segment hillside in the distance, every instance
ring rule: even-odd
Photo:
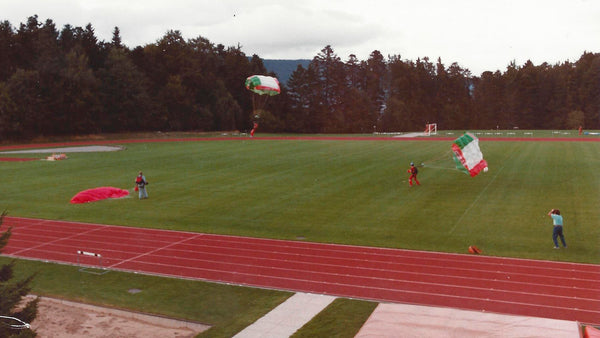
[[[262,59],[263,63],[266,69],[270,72],[274,72],[277,76],[280,83],[286,85],[288,80],[293,72],[297,69],[298,65],[302,65],[302,67],[307,68],[311,60],[307,59],[288,60]]]

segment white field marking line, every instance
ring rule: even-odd
[[[359,288],[368,289],[373,289],[372,287],[367,287],[347,284],[337,283],[323,282],[307,281],[309,282],[322,284],[335,285],[347,285]],[[430,294],[432,293],[427,293],[411,291],[393,289],[385,288],[375,288],[375,289],[390,290],[394,291],[415,293],[424,294]],[[275,277],[269,277],[271,278],[289,280],[306,281],[299,279],[291,278]],[[196,270],[213,271],[218,272],[222,272],[222,270],[206,269],[200,269],[196,268]],[[117,270],[127,271],[140,272],[132,269],[114,269]],[[236,273],[237,275],[241,275],[258,276],[254,274],[241,273]],[[500,302],[511,304],[520,304],[522,303],[500,301]],[[151,275],[157,275],[172,276],[174,275],[166,274],[148,274]],[[464,299],[469,297],[458,297],[450,295],[447,297],[452,297]],[[190,277],[187,279],[202,279],[200,278],[194,278]],[[167,264],[156,263],[154,264],[161,265],[165,265]],[[143,256],[149,254],[147,253],[138,256]],[[203,235],[201,234],[198,236],[194,236],[194,238]],[[189,239],[183,239],[181,242]],[[278,241],[284,242],[286,241],[279,240]],[[157,249],[153,251],[161,250]],[[493,302],[499,302],[498,300]],[[550,308],[556,308],[555,306]],[[203,279],[206,280],[211,280],[209,279]],[[474,299],[479,299],[477,298],[471,298]],[[182,276],[177,276],[180,278]],[[548,307],[547,305],[543,307]]]
[[[256,244],[265,245],[264,242],[271,243],[280,243],[284,244],[275,247],[291,247],[297,249],[304,249],[309,246],[312,249],[319,247],[326,251],[337,252],[340,250],[332,250],[327,248],[333,247],[350,248],[363,248],[363,247],[337,244],[327,244],[287,241],[283,240],[263,239],[260,240],[261,243],[257,243],[255,238],[249,238],[236,236],[214,235],[206,235],[213,241],[218,241],[219,238],[229,239],[231,238],[236,239],[240,238],[254,240],[251,244]],[[529,261],[538,263],[538,260],[509,258],[499,257],[487,257],[489,259],[513,262],[524,262]],[[364,247],[370,250],[376,249],[378,251],[397,253],[408,252],[408,250],[385,248],[380,248]],[[541,269],[563,271],[574,271],[575,269],[544,267],[535,267]],[[184,232],[179,232],[171,230],[151,229],[152,231],[176,233],[185,233],[198,235],[198,233]],[[471,256],[464,254],[440,253],[436,253],[436,256]],[[591,266],[596,267],[596,265],[589,264],[556,262],[562,265],[566,264],[578,266]],[[515,266],[522,267],[522,265],[508,264],[503,262],[498,265],[505,266]],[[293,254],[293,255],[313,257],[320,257],[322,256],[299,254]],[[106,225],[106,227],[123,228],[132,229],[129,227]],[[428,259],[442,261],[444,258],[428,257]],[[284,245],[289,243],[301,244],[302,247],[296,246]],[[396,255],[389,255],[385,254],[386,257],[401,258]],[[488,265],[494,264],[490,262],[475,262]],[[359,261],[377,261],[370,259],[359,259]],[[456,269],[460,269],[470,271],[479,269],[466,269],[457,267]],[[368,255],[382,255],[378,253],[369,252]],[[575,278],[575,280],[587,281],[588,279]],[[495,271],[499,273],[503,272],[509,274],[511,271]],[[21,250],[14,253],[17,254],[27,250]],[[135,228],[135,230],[140,230],[146,232],[141,228]],[[264,252],[273,253],[273,251],[267,251],[261,250]],[[232,243],[232,241],[220,241],[223,242]],[[574,280],[574,279],[565,277],[564,279]],[[98,224],[86,223],[92,225],[100,225]],[[423,251],[424,253],[431,254],[430,252]],[[270,244],[265,244],[268,246],[275,246]],[[538,274],[532,276],[544,276]],[[409,250],[411,252],[418,251],[416,250]],[[347,254],[347,252],[341,251],[342,253]],[[526,276],[531,274],[521,274]],[[75,222],[77,225],[82,223]],[[104,242],[95,242],[99,244]],[[595,272],[585,271],[589,273]],[[237,242],[233,241],[234,245]],[[408,258],[414,258],[409,256]]]
[[[173,242],[169,244],[144,253],[138,255],[134,257],[124,260],[122,260],[107,267],[108,268],[112,268],[118,265],[139,259],[139,258],[150,255],[158,251],[163,250],[168,248],[196,238],[201,237],[204,235],[202,234],[195,234],[197,235],[191,237],[182,239],[176,242]],[[160,265],[160,263],[150,262],[155,264]],[[165,256],[168,257],[174,257],[172,256]]]
[[[329,249],[332,248],[346,248],[357,249],[357,252],[369,255],[382,255],[386,257],[396,257],[401,258],[408,257],[401,254],[406,252],[417,253],[421,253],[429,256],[426,258],[437,259],[442,259],[432,256],[470,257],[478,257],[490,261],[501,261],[530,262],[566,266],[578,266],[593,267],[600,271],[600,265],[589,263],[581,263],[557,261],[536,260],[536,259],[478,255],[480,256],[475,256],[471,254],[425,251],[427,250],[420,250],[379,247],[373,247],[357,245],[313,242],[287,240],[238,236],[211,234],[205,234],[207,239],[216,241],[220,238],[231,239],[240,239],[252,241],[243,241],[242,243],[265,245],[261,242],[280,243],[284,245],[277,245],[267,244],[271,246],[284,248],[305,249],[311,250],[320,249],[324,251],[338,252],[346,254],[355,252],[344,251],[337,249]],[[238,241],[233,241],[221,240],[221,242],[238,244]],[[377,253],[380,251],[387,252],[383,254]],[[368,250],[368,253],[362,250]],[[393,255],[399,253],[402,255]]]
[[[147,232],[147,233],[158,232],[170,233],[181,234],[188,234],[195,235],[199,234],[198,232],[184,231],[162,229],[148,228],[144,228],[129,226],[107,224],[103,224],[84,222],[65,220],[58,220],[42,219],[22,217],[8,217],[5,218],[10,218],[14,220],[19,220],[19,219],[51,223],[59,226],[62,223],[74,224],[79,225],[85,225],[98,226],[108,228],[112,228],[110,227],[125,229]],[[236,237],[235,235],[230,237]],[[251,236],[246,238],[252,238]]]
[[[411,304],[429,306],[434,306],[487,312],[490,313],[507,314],[523,316],[522,314],[504,311],[504,312],[493,311],[477,308],[471,308],[458,306],[452,306],[427,303],[416,303],[397,300],[393,300],[386,298],[380,298],[356,296],[355,294],[328,292],[321,292],[315,291],[309,288],[295,289],[247,283],[233,282],[224,280],[220,280],[192,277],[179,276],[162,273],[152,273],[120,268],[115,268],[114,271],[131,272],[153,276],[159,276],[189,280],[199,280],[227,285],[235,285],[270,290],[277,290],[289,292],[308,292],[318,294],[330,295],[349,298],[358,299],[387,302],[401,304]],[[504,301],[498,301],[486,299],[489,303],[497,303],[499,302],[509,304],[521,304],[519,303]],[[582,312],[598,312],[600,315],[600,311],[588,311],[577,308],[566,308],[562,307],[561,309],[565,309],[576,310]],[[389,290],[415,294],[420,292],[378,288],[384,290]],[[540,318],[551,318],[549,317],[541,317],[533,315],[528,315],[529,317]],[[471,298],[477,300],[477,298],[467,297],[460,297],[461,300]],[[339,283],[324,283],[334,285],[343,285]],[[367,288],[362,286],[353,286],[357,288]],[[549,306],[541,305],[537,307],[551,307]],[[214,271],[209,269],[203,269],[207,271]],[[528,306],[532,304],[522,304]],[[297,279],[288,279],[292,281]],[[430,295],[427,293],[420,293],[425,294]]]
[[[317,272],[313,270],[304,269],[304,271],[334,275],[352,276],[360,278],[365,278],[381,280],[400,281],[412,282],[412,280],[374,277],[372,277],[366,274],[371,271],[398,273],[416,275],[423,275],[437,277],[446,277],[460,279],[499,282],[505,282],[513,284],[520,284],[544,286],[572,290],[573,286],[564,286],[552,284],[533,283],[512,281],[507,279],[473,277],[454,275],[448,275],[441,273],[432,273],[413,271],[367,267],[358,267],[351,265],[330,264],[310,262],[298,262],[297,260],[269,258],[254,258],[260,261],[295,262],[307,265],[337,268],[347,268],[356,269],[364,272],[365,274],[343,274],[330,272]],[[504,275],[545,278],[546,277],[555,277],[551,274],[539,274],[494,270],[469,269],[469,268],[454,267],[452,269],[465,272],[474,271],[478,272],[485,271]],[[229,263],[229,260],[219,260],[219,262],[241,266],[252,267],[264,267],[278,270],[293,271],[298,271],[298,269],[288,269],[277,267],[254,264],[237,264]],[[161,257],[201,262],[215,262],[215,259],[207,259],[188,257],[160,255]],[[220,254],[212,252],[202,252],[203,255],[217,256],[235,258],[248,258],[248,255],[244,255]],[[596,279],[587,279],[568,277],[556,277],[554,278],[566,280],[572,283],[573,281],[596,282]],[[402,266],[407,266],[422,267],[422,264],[403,263]],[[595,288],[576,287],[577,290],[600,290]],[[180,250],[192,253],[198,253],[198,251],[186,250]],[[431,268],[444,268],[444,266],[438,266],[432,265]],[[459,286],[454,284],[440,284]],[[312,256],[317,258],[321,256]],[[187,266],[182,267],[195,268]],[[269,253],[268,251],[262,251]]]
[[[434,285],[454,287],[463,289],[484,290],[495,292],[501,291],[529,295],[537,295],[548,296],[548,294],[525,292],[510,290],[479,287],[464,285],[449,284],[418,281],[413,281],[401,279],[374,277],[366,275],[334,273],[336,272],[317,271],[305,269],[303,271],[316,274],[323,276],[330,276],[353,277],[376,281],[401,281],[425,285]],[[183,265],[177,265],[172,262],[169,264],[157,263],[150,260],[147,263],[170,267],[177,266],[193,270],[210,271],[231,272],[236,274],[254,276],[253,274],[233,272],[232,270],[223,270],[209,269],[198,267]],[[298,269],[252,264],[240,264],[232,263],[227,260],[219,260],[220,263],[236,266],[253,267],[261,268],[262,267],[282,272],[293,271],[298,272]],[[518,284],[538,285],[551,287],[572,289],[572,288],[561,286],[555,286],[551,284],[540,284],[520,282],[513,282],[509,280],[488,279],[476,278],[485,281],[497,281]],[[166,256],[162,255],[162,257],[175,259],[180,258],[193,261],[211,263],[216,261],[213,259],[197,259],[184,257],[170,256]],[[441,274],[411,273],[416,275],[423,274],[438,277],[445,277]],[[555,296],[561,298],[570,299],[575,298],[586,299],[590,298],[579,297]],[[257,276],[268,276],[274,278],[281,278],[290,279],[276,275],[259,275]],[[388,271],[390,270],[363,268],[360,268],[364,270],[371,270]],[[222,255],[226,257],[248,257],[246,256]],[[581,291],[596,289],[576,288]],[[292,279],[293,280],[311,281],[308,279]],[[512,274],[515,275],[521,275],[528,276],[528,274]],[[328,266],[324,264],[319,264],[322,266]],[[596,299],[589,299],[595,301],[599,301]],[[573,278],[566,278],[572,281]],[[317,280],[312,282],[320,283]],[[344,268],[349,266],[340,266]],[[472,278],[464,278],[467,279],[474,279]],[[554,294],[549,295],[554,296]]]
[[[330,247],[357,248],[361,248],[361,247],[337,244],[325,244],[301,242],[296,242],[299,244],[309,244],[310,248],[321,247],[323,251],[340,252],[346,254],[348,252],[328,249]],[[407,252],[408,250],[385,248],[380,248],[364,247],[371,250],[378,249],[375,251],[381,251],[397,253]],[[498,259],[511,262],[515,261],[519,262],[524,261],[540,262],[535,260],[520,259],[497,257],[490,257],[495,260]],[[232,238],[236,239],[245,237],[218,235],[208,235],[212,241],[218,241],[218,238]],[[561,271],[572,271],[575,269],[547,267],[534,267],[542,269]],[[291,242],[283,240],[261,239],[261,242],[278,243],[288,244]],[[436,253],[436,255],[443,256],[471,256],[464,254],[440,253]],[[132,229],[129,227],[116,226],[108,225],[103,225],[88,223],[84,224],[108,227]],[[596,265],[576,263],[568,263],[569,265],[584,266],[591,266],[596,267]],[[497,265],[504,266],[513,266],[522,267],[522,265],[508,264],[503,262]],[[291,247],[297,249],[304,249],[308,246],[299,247],[286,245],[280,246],[275,247]],[[308,257],[323,257],[316,255],[297,254],[292,254],[294,255]],[[172,230],[150,229],[150,230],[162,232],[177,232]],[[26,248],[28,249],[19,250],[10,255],[15,255],[33,248]],[[387,255],[386,253],[385,257],[389,257],[401,259],[403,257],[396,255]],[[443,258],[429,257],[427,259],[443,261]],[[469,269],[457,267],[456,269],[460,269],[468,271],[479,270],[481,269]],[[378,260],[368,259],[358,259],[358,261],[365,261],[369,262]],[[494,264],[490,262],[475,262],[487,265]],[[274,251],[258,250],[267,253],[278,253]],[[544,276],[539,274],[520,274],[523,275]],[[381,256],[381,254],[369,252],[368,255],[377,255]],[[576,278],[574,280],[586,281],[589,279]],[[498,273],[512,273],[509,271],[506,272],[497,270]],[[135,228],[135,230],[141,230],[145,232],[143,228]],[[198,233],[184,232],[186,233],[198,235]],[[230,243],[233,241],[220,241],[223,242]],[[572,280],[574,279],[565,277],[564,279]],[[265,244],[255,242],[251,244]],[[43,251],[54,252],[56,251],[43,250]],[[122,251],[110,250],[116,252],[124,252]],[[95,243],[105,243],[101,242],[95,241]],[[78,222],[73,222],[77,224],[82,224]],[[257,240],[254,238],[246,238],[251,239]],[[559,262],[556,264],[564,264]],[[562,274],[557,275],[562,277]],[[423,252],[430,254],[430,252]],[[415,258],[409,256],[408,258]],[[186,238],[181,241],[187,240]],[[195,238],[199,236],[194,236]],[[272,246],[274,245],[266,244]],[[332,257],[336,258],[340,257]]]
[[[83,246],[81,245],[75,245],[70,242],[66,241],[60,244],[64,246],[72,248],[74,251],[75,249],[79,255],[79,251],[81,251],[85,255],[86,251],[78,250]],[[82,237],[81,241],[83,241],[88,245],[98,245],[107,244],[107,241],[93,240],[88,240]],[[128,251],[109,249],[102,250],[104,256],[110,258],[110,253],[129,253]],[[39,251],[51,253],[68,253],[60,250],[39,250]],[[14,253],[5,255],[13,255],[31,249],[35,248],[29,248],[19,250]],[[141,245],[135,245],[140,248],[145,249],[150,247],[155,248],[155,246]],[[119,238],[111,237],[112,241],[110,242],[127,239],[128,238]],[[162,243],[170,244],[173,242],[166,241],[162,241]],[[87,252],[89,254],[101,255],[97,253]],[[61,241],[66,239],[66,237],[60,239]],[[21,240],[26,242],[26,239]],[[52,243],[51,241],[46,243]]]
[[[463,213],[455,223],[451,230],[448,233],[448,235],[451,235],[455,230],[458,225],[469,211],[471,210],[474,205],[476,205],[479,200],[483,194],[488,188],[496,179],[501,171],[503,170],[504,166],[502,166],[496,173],[492,179],[488,183],[481,191],[477,196],[476,198]]]
[[[56,243],[60,241],[64,241],[70,239],[83,235],[98,231],[102,229],[102,225],[97,228],[88,230],[83,232],[79,232],[66,237],[59,238],[33,246],[33,247],[24,248],[12,253],[12,255],[17,255],[21,253],[36,249],[47,245]],[[46,250],[44,251],[53,252],[57,252],[55,251],[50,251]]]
[[[364,267],[356,267],[351,265],[329,264],[309,262],[299,262],[296,260],[285,259],[263,258],[258,257],[255,259],[261,261],[292,262],[296,262],[307,265],[311,264],[325,267],[340,268],[350,268],[366,272],[375,271],[410,274],[415,275],[424,275],[436,277],[447,277],[460,279],[486,281],[545,286],[560,289],[565,289],[572,290],[572,287],[550,284],[518,282],[496,277],[494,278],[465,277],[461,276],[409,271],[401,270]],[[489,270],[489,272],[503,275],[533,277],[543,278],[548,276],[572,282],[577,281],[587,282],[591,281],[595,283],[596,279],[587,279],[568,277],[554,277],[554,274],[549,273],[545,274],[537,274],[496,270]],[[214,259],[210,259],[194,258],[190,256],[157,255],[161,257],[186,261],[207,262],[214,262]],[[246,258],[250,256],[244,255],[221,254],[213,252],[200,252],[205,255],[238,258]],[[357,274],[351,274],[356,277],[383,280],[413,282],[409,280],[373,277]],[[281,270],[291,270],[276,267],[253,264],[237,264],[238,266],[257,267],[264,267]],[[461,271],[483,271],[480,269],[474,269],[455,267],[454,270]],[[588,290],[592,291],[596,288],[576,287],[577,290],[582,292]],[[403,266],[410,266],[421,267],[423,264],[416,264],[404,263]],[[184,253],[197,253],[200,251],[188,250],[178,250]],[[194,247],[221,248],[215,246],[197,245]],[[271,251],[252,250],[252,252],[262,252],[271,254]],[[334,275],[341,275],[338,273],[324,272],[319,273]],[[180,266],[192,269],[202,269],[184,265]],[[442,284],[445,285],[451,285],[459,287],[464,287],[458,284]],[[218,260],[222,263],[229,264],[228,260]],[[432,265],[431,268],[443,268],[443,266],[438,266]],[[149,260],[148,263],[161,264]],[[312,255],[311,257],[319,258],[320,256]],[[127,252],[113,250],[112,252]],[[308,273],[314,271],[305,269]],[[120,264],[116,262],[113,266]],[[348,273],[343,276],[350,276]],[[173,267],[173,264],[168,265]],[[171,245],[163,247],[166,248]],[[298,271],[297,269],[292,271]]]
[[[422,167],[424,168],[437,169],[445,170],[456,171],[460,171],[459,169],[447,167],[435,166],[424,164],[426,165]]]
[[[33,247],[30,247],[18,250],[10,254],[12,256],[16,256],[21,253],[26,252],[33,249],[39,248],[48,244],[52,244],[60,241],[64,241],[82,235],[97,231],[102,230],[113,227],[118,228],[123,228],[132,229],[134,228],[109,225],[98,224],[92,223],[84,223],[72,221],[64,221],[64,223],[77,224],[92,226],[96,226],[98,228],[87,230],[83,232],[78,232],[70,236],[58,238],[54,240],[37,245]],[[32,227],[40,226],[44,225],[44,222],[49,223],[55,223],[53,224],[63,223],[63,221],[46,220],[40,219],[25,218],[25,219],[39,221],[19,228],[22,229]],[[65,253],[61,251],[41,250],[42,251],[52,253]],[[105,241],[86,241],[88,242],[100,244],[105,244]],[[128,253],[125,251],[107,250],[106,251],[117,252],[121,252]],[[67,242],[63,243],[74,248],[76,247]],[[168,230],[164,230],[156,229],[162,231],[170,231]],[[138,228],[141,230],[145,230],[147,229]],[[12,219],[18,219],[17,217]],[[151,230],[156,230],[154,229],[148,229]]]
[[[110,228],[119,228],[147,232],[158,232],[195,235],[202,234],[211,240],[218,240],[219,238],[244,240],[244,243],[263,245],[262,242],[277,243],[282,243],[283,245],[268,245],[285,248],[304,249],[313,249],[318,248],[326,251],[339,252],[346,254],[349,252],[328,248],[341,248],[364,249],[368,250],[367,255],[381,255],[373,251],[381,251],[393,253],[401,253],[405,252],[422,253],[426,255],[446,256],[455,257],[474,257],[468,254],[440,252],[436,252],[421,250],[412,250],[392,248],[374,247],[344,244],[330,244],[314,242],[293,241],[287,240],[263,238],[258,239],[254,237],[213,234],[207,234],[188,231],[183,231],[160,229],[154,229],[115,225],[102,224],[71,221],[60,221],[41,219],[22,217],[13,217],[7,216],[6,218],[30,220],[53,223],[68,223],[86,225],[100,226]],[[542,261],[533,259],[491,256],[477,256],[480,257],[485,257],[486,260],[491,261],[528,262],[574,266],[598,267],[598,265],[589,263],[562,262],[554,261]],[[407,256],[397,255],[383,254],[387,257],[394,257],[403,258]],[[236,241],[222,241],[236,243]],[[289,243],[298,244],[293,246]],[[430,258],[433,259],[443,259],[441,258]],[[35,225],[26,225],[28,227]],[[571,268],[566,270],[575,270]],[[506,263],[498,263],[502,265]]]
[[[299,257],[316,258],[323,258],[356,261],[391,264],[401,264],[399,263],[384,260],[385,258],[417,260],[425,259],[442,263],[448,261],[442,257],[415,257],[411,255],[392,255],[372,253],[367,254],[375,257],[355,258],[347,258],[348,255],[354,254],[354,252],[350,252],[338,250],[322,249],[322,251],[343,254],[343,256],[335,256],[312,254],[314,247],[310,248],[302,248],[292,247],[295,249],[301,249],[303,253],[293,252],[288,252],[280,249],[286,247],[270,245],[271,248],[258,249],[254,248],[246,248],[238,246],[226,246],[227,249],[244,250],[252,253],[257,252],[271,254],[279,254]],[[572,268],[551,266],[533,266],[518,264],[510,264],[512,261],[505,262],[503,259],[501,263],[485,259],[478,261],[473,261],[467,262],[478,265],[491,266],[495,267],[494,272],[504,272],[503,270],[515,267],[548,270],[547,274],[525,274],[532,275],[549,276],[561,279],[560,275],[556,277],[552,272],[561,272],[578,271]],[[200,247],[223,249],[223,246],[216,243],[207,243],[203,244],[190,244]],[[457,267],[452,268],[469,271],[481,271],[481,268]],[[238,243],[228,241],[215,241],[235,245]],[[402,265],[409,265],[420,266],[423,264],[414,264],[403,262]],[[595,273],[600,274],[600,265],[597,272],[581,271],[587,273]],[[473,257],[472,255],[460,254],[456,254],[460,257],[464,256]],[[581,278],[575,278],[582,280],[588,280]],[[400,253],[405,251],[400,249]],[[497,268],[502,266],[504,269]],[[491,271],[489,268],[484,270]],[[210,242],[215,240],[209,239]],[[534,260],[528,261],[539,262]],[[571,277],[566,279],[572,280]],[[505,272],[510,274],[510,271]],[[559,264],[564,262],[557,262]]]
[[[193,247],[201,248],[216,249],[219,251],[211,251],[201,252],[204,254],[236,258],[241,257],[243,258],[252,257],[258,260],[269,261],[297,262],[300,264],[311,264],[315,265],[348,268],[366,269],[378,271],[406,272],[406,269],[380,269],[361,267],[357,267],[349,263],[356,262],[366,262],[375,264],[382,263],[389,265],[423,267],[422,263],[413,263],[407,262],[401,263],[368,259],[356,259],[340,257],[335,257],[312,254],[291,254],[281,251],[254,249],[250,249],[234,247],[226,247],[226,249],[233,250],[242,251],[240,254],[222,253],[218,253],[224,247],[213,244],[197,244]],[[596,279],[590,279],[564,276],[564,272],[572,271],[572,269],[567,269],[539,268],[533,267],[532,269],[544,270],[540,273],[527,273],[510,271],[513,266],[505,264],[496,264],[483,262],[479,265],[493,266],[493,269],[483,267],[479,268],[464,266],[456,266],[450,268],[457,271],[461,271],[465,272],[474,271],[478,272],[485,271],[492,273],[520,276],[530,276],[543,278],[550,277],[557,279],[566,280],[570,282],[577,281],[586,282],[591,281],[595,283]],[[322,258],[348,261],[349,264],[329,264],[301,261],[292,258],[290,259],[272,258],[264,258],[252,256],[253,253],[263,253],[271,255],[275,254],[290,255],[296,257],[315,258],[317,259]],[[445,268],[443,264],[446,260],[437,259],[440,262],[427,265],[432,268]],[[180,257],[178,256],[164,256],[162,257],[175,258],[181,258],[189,260],[197,260],[191,256]],[[178,250],[184,252],[197,253],[200,251],[190,250]],[[243,251],[249,252],[249,255],[243,255]],[[441,275],[445,276],[444,274],[429,274],[435,276]],[[515,266],[522,268],[525,266]],[[407,257],[411,259],[415,257]]]
[[[505,293],[556,298],[564,300],[576,299],[599,303],[600,305],[600,300],[593,298],[588,298],[580,295],[574,296],[563,296],[562,294],[554,293],[525,292],[517,290],[512,290],[504,288],[489,288],[455,284],[449,284],[417,281],[411,280],[373,277],[362,275],[351,275],[339,273],[325,272],[316,272],[308,269],[304,271],[322,276],[339,277],[343,280],[349,277],[354,277],[360,279],[367,279],[375,282],[379,281],[398,282],[402,282],[421,285],[436,286],[442,286],[451,289],[472,290],[487,291],[491,293]],[[221,270],[206,268],[201,268],[186,266],[181,267],[197,271],[209,271],[222,273],[258,277],[264,277],[269,279],[288,280],[299,282],[318,284],[325,284],[350,286],[365,289],[375,289],[394,290],[400,292],[409,292],[404,288],[382,288],[374,286],[361,284],[351,284],[321,281],[308,279],[285,277],[285,275],[273,274],[269,275],[261,274],[253,274],[242,272],[235,272],[231,270]],[[512,282],[509,280],[500,280],[496,279],[492,281],[502,282],[505,281],[509,283],[516,284],[547,286],[568,291],[573,289],[566,286],[558,286],[520,282]],[[298,272],[300,270],[272,267],[267,268],[283,272],[290,271]],[[236,264],[228,263],[233,266],[256,267],[262,267],[262,266],[243,264]],[[173,264],[155,263],[156,265],[173,267]],[[430,293],[423,292],[424,294],[449,295],[444,293]],[[587,291],[588,289],[577,288],[578,291]],[[428,275],[438,277],[443,277],[443,275]],[[214,261],[204,260],[205,262],[210,263]],[[489,281],[484,279],[477,279],[483,281]],[[414,272],[413,275],[420,275]],[[537,303],[527,303],[535,305]],[[479,298],[482,299],[490,299],[488,298]],[[595,292],[595,289],[590,290]],[[194,279],[194,277],[187,277]],[[220,262],[227,264],[226,262]]]
[[[544,274],[537,274],[517,273],[509,271],[502,271],[497,269],[495,270],[488,270],[490,272],[515,276],[531,276],[538,277],[553,276],[554,278],[566,279],[570,281],[578,280],[581,281],[589,281],[589,279],[565,277],[557,277],[553,274],[548,273]],[[345,268],[355,268],[353,266],[338,264],[328,264],[304,262],[297,262],[301,264],[316,264],[321,266],[325,266]],[[408,272],[401,270],[379,269],[363,267],[356,268],[365,271],[380,271],[403,272],[415,274],[417,272]],[[207,254],[235,258],[240,257],[245,258],[249,256],[243,255],[222,254],[215,252],[207,252]],[[188,257],[170,256],[161,255],[162,257],[196,261],[207,261]],[[451,268],[458,271],[481,271],[481,269],[469,268],[458,266]],[[342,259],[351,261],[378,262],[376,260],[362,259],[348,259],[336,257],[326,257],[334,259]],[[258,257],[255,259],[265,261],[286,261],[293,262],[298,260],[285,259],[287,260],[267,258],[262,258]],[[271,254],[279,252],[274,251],[250,249],[239,249],[251,252],[259,252]],[[291,254],[291,255],[311,258],[317,258],[324,257],[319,255]],[[223,249],[219,246],[202,244],[203,245],[192,245],[198,247]],[[564,288],[563,286],[557,285],[558,286],[543,284],[525,283],[533,285],[552,286],[559,288]],[[422,264],[403,263],[404,266],[411,266],[420,267]],[[184,252],[197,253],[197,251],[189,250],[178,250]],[[117,250],[108,250],[111,252],[120,252],[127,253],[127,251]],[[540,268],[547,270],[566,270],[564,269]],[[394,262],[384,261],[385,264],[399,264]],[[162,248],[166,248],[177,243],[171,243]],[[594,290],[588,288],[578,287],[582,290]],[[440,276],[440,274],[432,274],[428,273],[427,275],[434,276]],[[183,242],[192,238],[187,238],[179,241],[179,243]],[[41,250],[48,252],[62,252],[58,251]],[[451,276],[448,277],[461,278],[461,276]],[[478,278],[480,280],[490,280],[492,279]],[[261,266],[259,265],[252,265],[244,264],[247,266]],[[489,265],[491,264],[483,262],[482,265]],[[356,274],[353,276],[361,277],[361,275]],[[115,266],[121,263],[116,263],[111,266]],[[97,243],[106,243],[104,242],[94,242]],[[239,248],[227,248],[230,249],[237,249]],[[504,263],[499,265],[506,266]],[[431,265],[433,268],[437,265]],[[503,278],[499,281],[505,281]],[[147,256],[150,252],[145,254]],[[498,280],[496,277],[494,280]]]
[[[183,231],[156,229],[140,228],[114,225],[110,225],[72,221],[63,221],[47,220],[43,219],[12,217],[13,220],[23,219],[27,220],[38,221],[34,224],[30,224],[19,228],[22,229],[32,227],[38,227],[44,225],[44,222],[47,223],[58,226],[62,223],[66,223],[78,225],[97,226],[97,229],[91,229],[83,232],[79,232],[71,236],[58,238],[58,239],[30,248],[23,249],[15,252],[12,254],[17,254],[24,251],[36,248],[43,245],[53,243],[60,240],[70,239],[79,235],[102,229],[110,229],[112,228],[134,230],[149,234],[155,232],[193,235],[193,237],[187,237],[181,240],[182,241],[197,237],[205,234]],[[101,241],[87,241],[94,243],[104,244],[107,242]],[[128,252],[115,250],[107,250],[105,251],[120,252]],[[44,250],[48,252],[56,252],[60,253],[60,251],[52,251]],[[72,245],[68,243],[64,243],[67,245]],[[176,244],[172,242],[167,243]]]
[[[533,305],[540,307],[555,309],[566,309],[589,313],[588,312],[600,314],[600,310],[580,308],[545,305],[534,303],[519,302],[500,300],[489,298],[481,298],[469,296],[460,296],[453,294],[434,293],[401,289],[397,289],[374,286],[368,286],[351,284],[339,282],[318,281],[280,276],[273,276],[247,273],[243,272],[235,272],[204,268],[196,268],[193,270],[217,272],[222,272],[239,276],[264,277],[270,279],[274,279],[288,281],[302,282],[312,284],[339,286],[345,286],[368,290],[376,290],[391,291],[399,293],[426,295],[435,295],[441,297],[454,298],[458,300],[462,300],[467,299],[485,301],[489,303],[493,303],[512,304],[529,306]],[[288,291],[298,291],[315,293],[310,287],[304,288],[295,288],[273,287],[265,284],[232,282],[226,279],[221,279],[220,282],[227,284],[250,286]],[[167,276],[193,280],[201,280],[215,282],[215,279],[210,279],[180,276],[166,273],[149,273],[141,271],[142,274]],[[321,294],[344,296],[363,299],[371,299],[392,302],[400,302],[385,298],[370,298],[353,295],[341,294],[337,294],[333,292]],[[130,269],[116,268],[115,270],[140,273],[138,270]],[[557,296],[558,298],[573,299],[573,297]],[[548,296],[530,293],[523,293],[521,294],[531,295]],[[155,263],[157,265],[172,266],[167,264]],[[443,284],[432,284],[435,285],[440,285],[444,286]],[[419,303],[426,304],[432,305],[431,303]],[[433,283],[421,283],[424,284],[431,284]],[[490,290],[486,289],[477,288],[483,290]],[[494,290],[504,292],[503,290]],[[340,276],[346,277],[344,274]]]
[[[290,247],[300,252],[289,252],[284,250],[287,246],[262,244],[263,249],[258,249],[254,247],[255,243],[250,243],[253,247],[249,248],[240,246],[239,242],[225,241],[214,240],[207,235],[206,239],[208,243],[198,244],[191,244],[199,247],[216,248],[223,249],[223,247],[234,250],[245,250],[251,252],[258,252],[271,254],[281,254],[290,256],[339,259],[356,261],[371,262],[381,262],[394,265],[394,261],[384,260],[386,258],[392,258],[396,260],[405,259],[414,259],[418,260],[422,259],[443,262],[447,261],[448,254],[437,257],[415,257],[412,255],[402,255],[407,250],[398,250],[396,255],[376,253],[368,253],[358,258],[345,258],[355,253],[341,250],[334,250],[321,246],[320,250],[325,252],[338,253],[344,254],[341,256],[335,256],[319,254],[312,254],[315,249],[320,249],[314,246],[299,248],[301,247]],[[467,262],[477,265],[500,267],[508,268],[515,267],[530,267],[533,269],[548,271],[548,276],[555,276],[551,272],[555,271],[559,272],[578,271],[570,264],[566,266],[558,261],[556,267],[552,261],[542,266],[532,266],[518,263],[522,263],[533,262],[538,263],[541,261],[532,260],[506,259],[500,259],[500,262],[492,257],[485,257],[484,259]],[[581,271],[587,273],[600,273],[600,269],[595,265],[580,265],[586,267],[590,266],[597,269],[597,272],[591,271]],[[459,257],[473,257],[472,255],[460,254],[453,254]],[[469,268],[468,270],[475,270],[479,271],[482,269]],[[497,267],[495,270],[501,272]],[[218,243],[225,243],[225,246]],[[547,263],[547,261],[542,261],[542,263]],[[462,267],[456,267],[458,270]]]

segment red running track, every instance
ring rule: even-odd
[[[596,325],[600,325],[600,265],[570,263],[378,248],[240,237],[37,219],[5,217],[4,225],[13,227],[13,235],[2,253],[7,256],[71,264],[96,265],[99,258],[78,255],[77,250],[100,254],[103,266],[108,269],[277,289],[307,292],[370,300],[438,306],[575,321]]]

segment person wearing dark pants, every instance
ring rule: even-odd
[[[553,235],[554,249],[559,249],[558,237],[560,239],[564,248],[567,247],[565,239],[563,232],[563,218],[560,213],[560,210],[556,209],[553,209],[547,214],[552,218],[553,222]]]

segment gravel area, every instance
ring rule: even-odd
[[[210,328],[211,326],[157,316],[102,307],[45,297],[41,297],[36,318],[31,324],[32,329],[36,331],[40,337],[53,338],[64,338],[87,337],[133,338],[138,337],[142,338],[194,337],[198,334]]]

